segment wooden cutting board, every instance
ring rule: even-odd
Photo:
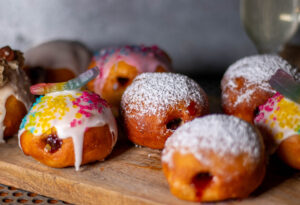
[[[83,166],[80,171],[76,172],[74,168],[55,169],[47,167],[28,157],[23,155],[17,144],[17,140],[15,138],[8,141],[8,144],[0,144],[0,183],[8,185],[58,199],[77,204],[123,205],[130,204],[170,204],[174,205],[181,204],[185,205],[198,204],[179,200],[170,193],[166,180],[161,170],[160,157],[160,151],[147,148],[137,148],[125,141],[119,142],[110,157],[105,161]],[[266,205],[271,204],[300,204],[300,173],[285,166],[276,159],[272,159],[268,168],[267,176],[261,187],[253,194],[249,198],[242,200],[234,200],[218,203],[219,204],[262,204]]]

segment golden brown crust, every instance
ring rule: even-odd
[[[180,152],[176,151],[173,156],[172,168],[167,163],[163,163],[163,170],[169,184],[171,192],[176,196],[182,199],[186,200],[202,202],[210,202],[236,198],[242,198],[246,197],[261,184],[265,174],[265,156],[257,162],[254,162],[250,160],[246,160],[248,163],[244,165],[245,159],[249,158],[250,156],[244,154],[237,157],[228,154],[224,157],[220,157],[212,152],[206,152],[204,154],[210,162],[210,165],[205,165],[195,158],[193,154],[181,154]],[[197,181],[200,186],[195,183],[196,176],[202,176],[200,175],[211,176],[204,178],[199,177],[198,180],[206,180],[206,182]],[[226,163],[229,161],[233,163]]]
[[[34,136],[30,131],[26,131],[21,134],[20,139],[20,144],[24,154],[31,156],[42,163],[51,167],[60,168],[69,166],[73,166],[75,162],[74,149],[73,142],[71,137],[62,140],[62,145],[57,151],[52,153],[45,151],[46,140],[49,135]],[[82,161],[81,165],[85,164],[99,160],[103,160],[112,150],[113,144],[111,133],[109,129],[108,125],[100,127],[96,127],[90,128],[85,131],[84,137],[83,148]]]
[[[26,115],[27,111],[27,110],[24,104],[20,101],[15,98],[16,97],[11,95],[7,100],[5,104],[6,114],[3,123],[5,127],[4,134],[4,139],[6,139],[11,136],[12,136],[17,133],[21,122],[23,117]]]
[[[102,95],[100,95],[112,105],[118,107],[120,103],[122,95],[127,87],[131,84],[134,78],[138,75],[138,71],[135,67],[128,64],[123,61],[119,61],[121,62],[118,62],[117,66],[115,65],[110,69],[108,77],[105,79],[105,83],[102,90]],[[118,82],[118,79],[123,79],[121,78],[126,79],[126,83],[125,80],[123,83]],[[117,85],[118,87],[116,88],[113,87]]]
[[[169,136],[173,133],[178,126],[189,121],[193,120],[194,118],[208,114],[209,111],[208,104],[205,103],[203,106],[192,101],[188,107],[188,108],[184,106],[185,102],[179,103],[176,107],[172,107],[161,116],[166,116],[163,118],[153,115],[149,116],[145,115],[141,117],[136,116],[136,118],[129,118],[123,111],[123,115],[126,132],[129,139],[134,143],[142,146],[146,146],[155,149],[163,149],[165,142]],[[179,118],[182,122],[178,122],[178,125],[174,124],[175,127],[172,127],[169,123]],[[207,103],[207,97],[203,95],[203,101]],[[127,105],[121,109],[125,110]],[[171,127],[168,130],[168,125]]]
[[[222,106],[224,113],[238,117],[250,123],[253,123],[254,117],[255,119],[256,112],[259,106],[265,103],[268,99],[274,95],[274,93],[270,92],[268,92],[259,88],[260,87],[255,85],[247,86],[247,81],[242,77],[240,77],[232,80],[236,83],[237,87],[233,88],[228,87],[227,86],[225,90],[225,84],[229,83],[229,79],[225,78],[222,81]],[[236,102],[238,97],[246,92],[251,89],[251,90],[255,90],[252,96],[247,99],[246,98],[244,102],[239,103],[235,105]]]
[[[285,163],[294,168],[300,170],[300,135],[293,135],[282,141],[279,146],[277,152],[279,156]]]

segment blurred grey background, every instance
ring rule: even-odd
[[[22,0],[0,0],[0,46],[8,45],[24,51],[36,45],[49,40],[60,39],[68,39],[81,41],[94,51],[106,46],[124,44],[143,44],[148,45],[157,44],[168,52],[173,60],[175,71],[188,74],[195,73],[207,73],[223,72],[229,64],[244,56],[256,53],[256,49],[246,35],[241,24],[239,16],[239,0],[228,0],[224,1],[218,0]]]

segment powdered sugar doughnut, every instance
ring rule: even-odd
[[[118,133],[116,123],[111,111],[106,101],[100,98],[97,94],[85,91],[62,91],[46,94],[45,96],[38,98],[36,102],[22,122],[19,132],[19,143],[24,153],[51,167],[63,167],[75,165],[77,171],[80,165],[99,160],[103,160],[111,151],[116,142]]]
[[[236,117],[224,115],[211,115],[196,119],[185,124],[175,131],[167,140],[162,155],[163,170],[167,178],[172,193],[179,198],[192,201],[204,201],[206,202],[223,200],[233,198],[241,198],[246,197],[255,189],[259,186],[262,181],[265,174],[265,160],[264,145],[261,137],[258,131],[248,123]]]
[[[269,151],[271,154],[278,151],[279,156],[289,165],[297,169],[300,169],[300,158],[299,154],[300,150],[300,105],[277,93],[271,98],[263,105],[259,106],[259,113],[254,121],[259,128],[263,134],[267,143]]]
[[[153,148],[160,149],[164,147],[165,140],[171,135],[178,126],[197,117],[208,113],[208,102],[206,94],[196,82],[184,75],[169,73],[144,73],[136,77],[136,78],[131,85],[127,88],[122,97],[121,106],[125,126],[129,139],[136,144]]]
[[[271,77],[278,69],[282,69],[291,75],[298,79],[299,75],[296,69],[292,68],[290,64],[277,55],[256,55],[254,56],[246,57],[237,61],[237,62],[231,65],[225,73],[221,82],[222,94],[222,106],[225,113],[237,116],[249,122],[253,122],[258,106],[266,102],[268,98],[274,95],[275,91],[271,87],[268,82]]]
[[[98,76],[94,81],[89,82],[88,87],[91,90],[97,93],[105,99],[112,105],[119,108],[121,97],[127,86],[131,84],[132,80],[139,74],[145,72],[160,72],[169,71],[171,68],[171,61],[167,54],[162,50],[156,46],[122,46],[124,47],[110,48],[104,49],[97,53],[95,55],[89,67],[91,68],[95,66],[99,67],[101,72]]]

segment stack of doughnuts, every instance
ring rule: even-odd
[[[88,88],[101,96],[109,102],[114,107],[118,108],[120,103],[121,97],[126,88],[128,87],[136,76],[144,72],[163,72],[170,71],[171,67],[171,61],[167,54],[157,46],[126,46],[114,48],[109,48],[101,50],[95,54],[89,67],[90,68],[98,66],[100,70],[99,76],[88,84]]]
[[[0,142],[4,142],[4,140],[16,134],[17,134],[19,126],[23,117],[26,115],[28,109],[30,108],[33,98],[29,91],[29,83],[27,78],[25,74],[22,69],[24,61],[21,51],[13,50],[7,46],[0,49],[0,94],[1,98],[0,103]]]
[[[272,89],[268,82],[271,77],[278,69],[282,69],[297,79],[299,76],[296,69],[292,68],[290,64],[277,55],[256,55],[241,59],[231,65],[225,73],[221,82],[222,96],[222,105],[223,109],[226,114],[233,115],[252,123],[255,116],[258,110],[258,106],[264,104],[267,100],[269,98],[275,94],[275,90]]]
[[[99,160],[103,160],[111,151],[116,142],[118,133],[116,123],[111,111],[106,101],[99,97],[97,94],[86,91],[63,91],[50,93],[38,98],[28,114],[23,120],[18,134],[20,146],[25,154],[31,156],[42,163],[52,167],[59,167],[75,166],[77,171],[80,165]]]
[[[181,125],[197,117],[204,115],[208,113],[208,102],[206,94],[200,86],[194,81],[186,76],[172,73],[143,73],[135,78],[131,85],[127,88],[122,97],[121,106],[121,111],[124,121],[125,129],[129,139],[137,145],[145,146],[156,149],[162,149],[167,138]]]

